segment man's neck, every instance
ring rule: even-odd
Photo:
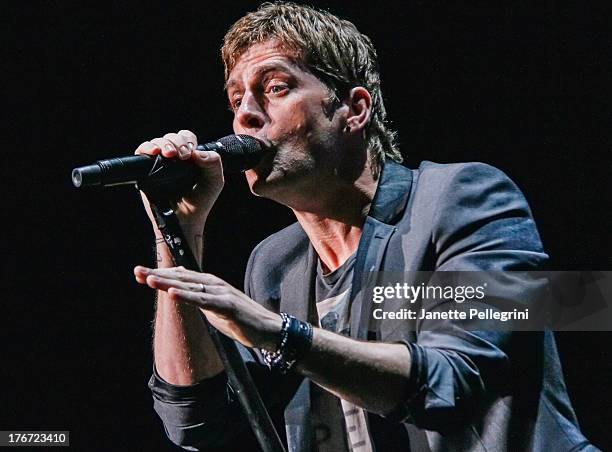
[[[321,217],[311,213],[295,212],[297,218],[310,240],[322,263],[326,270],[333,271],[342,265],[356,250],[358,246],[362,231],[362,226],[353,226],[334,219]]]
[[[331,190],[322,189],[317,201],[321,201],[318,208],[305,210],[293,209],[297,219],[308,236],[326,270],[333,271],[342,265],[357,250],[366,218],[377,186],[378,181],[374,180],[368,168],[352,185],[340,185]]]

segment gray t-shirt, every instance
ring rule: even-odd
[[[354,450],[361,452],[370,452],[374,450],[368,429],[366,414],[363,409],[339,398],[313,383],[311,395],[312,406],[311,411],[315,449],[319,452],[336,452]],[[319,326],[330,331],[345,335],[350,335],[350,306],[349,299],[355,259],[354,253],[342,266],[332,272],[325,274],[320,261],[318,263],[315,288],[316,303],[319,320]]]

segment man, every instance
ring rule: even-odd
[[[154,343],[155,371],[150,383],[156,408],[172,441],[188,449],[246,450],[254,445],[248,426],[227,383],[222,364],[203,325],[199,309],[218,330],[239,342],[276,425],[292,450],[330,450],[579,450],[591,447],[579,431],[564,386],[553,338],[547,333],[476,332],[457,322],[449,329],[431,328],[424,322],[415,330],[372,320],[372,306],[360,293],[362,277],[371,271],[538,270],[546,260],[529,208],[517,187],[502,173],[484,164],[439,165],[425,162],[417,171],[402,167],[392,132],[386,126],[375,51],[369,39],[348,22],[308,7],[284,3],[266,4],[239,20],[226,35],[222,51],[229,102],[234,114],[233,131],[258,137],[267,150],[260,164],[245,173],[252,192],[291,207],[298,222],[263,241],[253,252],[248,263],[244,294],[215,276],[175,268],[166,246],[158,239],[159,268],[136,267],[136,280],[158,290]],[[196,151],[197,137],[185,130],[143,143],[136,152],[190,160],[202,170],[201,181],[177,205],[177,214],[196,258],[202,259],[202,249],[196,243],[224,180],[218,154]]]

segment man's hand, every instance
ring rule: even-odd
[[[405,345],[359,341],[314,327],[312,347],[309,353],[302,357],[296,367],[298,371],[335,395],[373,412],[386,414],[396,407],[400,401],[405,399],[411,364],[410,355]],[[138,282],[167,293],[169,300],[178,303],[187,303],[199,308],[215,328],[246,346],[276,350],[279,344],[282,321],[280,316],[266,309],[227,283],[215,276],[187,270],[182,267],[159,269],[151,269],[139,266],[133,269]]]
[[[202,151],[195,150],[198,144],[196,135],[188,130],[182,130],[177,133],[168,133],[162,137],[143,142],[136,150],[135,154],[145,154],[153,156],[161,153],[163,157],[190,160],[201,169],[201,175],[193,190],[178,201],[175,206],[175,212],[185,234],[201,234],[208,214],[222,189],[224,182],[220,156],[216,152]],[[143,202],[156,232],[157,228],[145,195],[143,194]]]
[[[146,284],[152,288],[167,292],[169,299],[175,302],[185,302],[200,308],[212,325],[224,334],[240,342],[247,347],[256,347],[274,350],[278,347],[282,322],[280,316],[266,309],[237,289],[214,275],[187,270],[183,267],[151,269],[139,266],[134,269],[136,280],[142,284]]]

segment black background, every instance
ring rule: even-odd
[[[136,284],[131,273],[135,264],[152,264],[152,233],[135,190],[126,187],[103,191],[73,189],[69,176],[72,168],[101,158],[129,154],[144,140],[186,127],[209,141],[231,132],[231,115],[226,109],[219,49],[224,31],[257,2],[149,2],[138,4],[116,2],[87,6],[76,2],[50,1],[3,7],[2,22],[5,82],[3,86],[3,215],[0,399],[0,429],[69,429],[74,450],[172,450],[151,407],[147,383],[151,367],[150,342],[153,292]],[[379,53],[386,104],[407,161],[412,167],[425,159],[441,162],[484,161],[505,170],[525,192],[555,269],[611,269],[609,179],[611,141],[610,62],[612,56],[610,10],[591,2],[549,2],[409,2],[312,2],[348,19],[373,39]],[[206,228],[206,268],[240,287],[247,256],[257,242],[293,220],[286,208],[250,196],[241,177],[231,177]],[[567,333],[557,335],[567,384],[585,434],[603,450],[612,447],[610,403],[612,365],[609,333]]]

